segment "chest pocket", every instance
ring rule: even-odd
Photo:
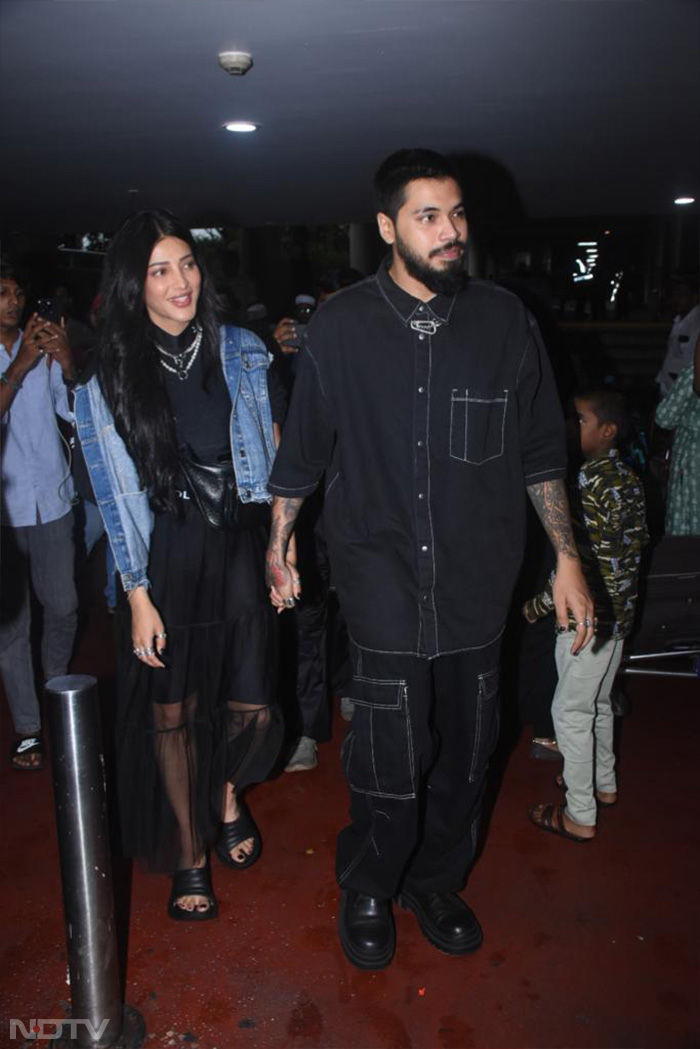
[[[501,456],[504,451],[504,439],[508,394],[508,389],[490,390],[470,389],[452,389],[450,423],[450,457],[475,465],[480,465]]]
[[[242,374],[241,393],[247,402],[252,406],[257,398],[261,397],[267,391],[267,379],[268,359],[266,353],[241,351]]]

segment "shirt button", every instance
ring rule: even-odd
[[[421,599],[423,603],[427,603],[429,600],[429,596],[431,596],[427,593],[423,593],[421,596]]]
[[[423,385],[418,388],[418,392],[421,394],[425,393]]]
[[[419,336],[418,335],[419,341],[424,341],[425,337],[425,335],[421,333]]]
[[[424,443],[421,439],[417,442],[417,446],[420,448],[422,448]]]
[[[424,493],[419,493],[418,495],[418,499],[421,500],[422,500],[425,498]]]
[[[422,545],[421,547],[421,551],[425,553],[428,552],[428,548],[429,549],[427,545]]]
[[[420,313],[424,313],[425,312],[425,308],[424,306],[420,306],[418,309],[419,314]]]

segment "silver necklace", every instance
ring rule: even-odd
[[[167,351],[157,343],[154,343],[159,354],[160,363],[165,370],[177,376],[179,380],[185,381],[193,364],[197,357],[201,344],[203,335],[202,328],[198,325],[194,339],[190,345],[178,353],[174,353]],[[170,364],[165,358],[172,360],[174,364]]]

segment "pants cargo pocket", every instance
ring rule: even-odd
[[[351,729],[343,745],[342,758],[345,774],[351,790],[377,797],[404,799],[415,797],[415,772],[406,683],[399,680],[383,681],[354,677],[352,691],[355,708]]]
[[[478,682],[472,751],[469,775],[469,781],[473,783],[486,773],[490,757],[497,743],[500,725],[499,669],[495,669],[478,675]]]

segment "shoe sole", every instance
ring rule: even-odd
[[[379,956],[375,954],[369,955],[359,951],[346,941],[343,932],[343,919],[345,911],[345,901],[343,900],[339,911],[338,924],[340,944],[348,961],[356,967],[365,971],[379,970],[387,967],[392,961],[396,948],[395,931],[392,924],[393,937],[385,953]]]
[[[441,938],[428,924],[424,918],[419,906],[413,898],[404,894],[400,894],[396,901],[402,909],[410,911],[416,916],[422,933],[430,943],[443,953],[454,956],[471,953],[480,948],[483,942],[483,934],[478,925],[473,939],[459,946],[455,945],[453,941]]]
[[[313,764],[306,764],[298,763],[290,764],[285,767],[284,771],[290,773],[302,771],[309,771],[317,767],[318,763],[316,760]]]

